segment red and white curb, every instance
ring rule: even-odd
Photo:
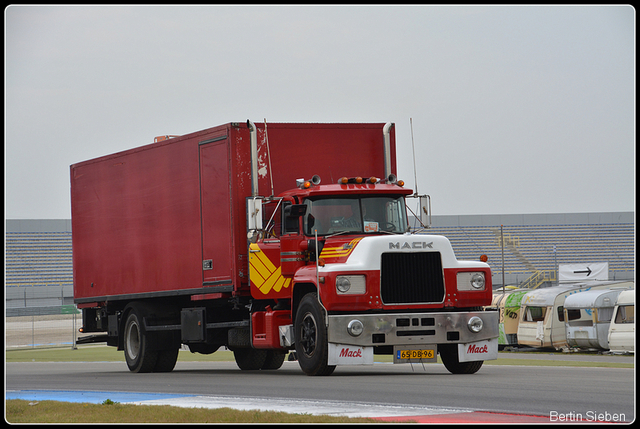
[[[326,415],[332,416],[361,417],[375,418],[379,417],[392,418],[398,416],[410,416],[467,412],[471,410],[462,409],[401,405],[397,405],[370,403],[360,403],[352,402],[282,398],[216,396],[192,396],[190,397],[148,400],[133,402],[139,405],[170,405],[182,407],[215,408],[230,408],[240,410],[274,411],[295,414]]]
[[[222,396],[193,396],[179,398],[161,399],[133,402],[140,405],[170,405],[184,407],[215,408],[230,408],[240,410],[252,410],[284,412],[294,414],[303,414],[337,416],[341,416],[353,418],[371,418],[383,421],[411,422],[422,423],[549,423],[549,417],[540,416],[479,411],[469,409],[436,407],[413,405],[397,405],[374,403],[362,403],[338,401],[316,400],[304,400],[285,398],[244,397]]]
[[[415,405],[398,405],[378,403],[370,403],[265,397],[215,396],[202,395],[129,392],[32,390],[6,390],[5,395],[6,399],[23,399],[31,401],[52,400],[66,402],[102,403],[107,400],[125,404],[148,405],[167,405],[191,408],[228,408],[240,410],[274,411],[295,414],[321,415],[371,418],[383,421],[430,423],[550,423],[549,417],[491,412],[460,408],[451,408]]]

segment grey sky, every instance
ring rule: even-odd
[[[414,189],[410,123],[413,119],[419,193],[431,194],[433,215],[635,211],[635,10],[628,6],[474,6],[182,7],[11,6],[5,9],[5,217],[12,219],[70,218],[69,164],[150,143],[160,134],[184,134],[233,121],[308,122],[396,122],[399,175]]]

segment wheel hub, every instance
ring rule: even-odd
[[[306,313],[303,318],[301,329],[301,341],[302,350],[305,355],[309,357],[313,355],[316,349],[317,337],[317,327],[315,319],[311,313]]]

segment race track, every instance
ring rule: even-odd
[[[32,362],[15,363],[6,364],[6,398],[29,397],[42,399],[48,394],[74,401],[85,399],[93,392],[97,398],[117,400],[118,395],[143,394],[135,400],[120,402],[153,403],[208,407],[230,406],[241,409],[275,409],[290,412],[373,416],[377,418],[411,416],[426,416],[424,421],[453,422],[523,422],[521,415],[531,416],[524,422],[566,422],[579,417],[586,421],[600,421],[613,418],[630,422],[635,419],[634,369],[538,366],[515,366],[485,365],[478,373],[471,375],[451,375],[441,364],[397,365],[382,363],[359,367],[338,367],[330,377],[311,377],[304,375],[295,362],[286,362],[278,371],[240,371],[233,362],[179,362],[172,373],[132,374],[122,362],[43,363]],[[170,395],[168,398],[153,396],[158,394]]]

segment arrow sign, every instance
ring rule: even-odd
[[[609,280],[609,275],[608,262],[604,262],[582,261],[584,262],[573,264],[560,264],[558,269],[559,273],[559,283],[568,282],[602,280]]]
[[[574,274],[581,274],[585,273],[587,274],[587,278],[592,272],[591,270],[588,266],[586,270],[573,271]]]

